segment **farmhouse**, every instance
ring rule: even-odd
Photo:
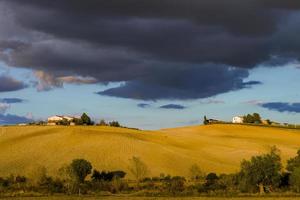
[[[69,124],[72,125],[74,124],[72,122],[75,118],[76,120],[76,117],[66,116],[54,115],[56,116],[52,116],[47,119],[47,123],[48,121],[47,125],[58,125],[56,124],[62,121],[65,120],[71,123]]]
[[[241,116],[235,116],[237,117],[233,117],[232,123],[243,123],[244,122],[244,118]]]
[[[208,119],[208,123],[212,124],[215,123],[220,123],[222,121],[215,119]]]

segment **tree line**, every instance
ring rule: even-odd
[[[218,174],[213,172],[207,173],[203,172],[197,164],[192,165],[188,170],[190,175],[186,177],[166,175],[163,173],[156,177],[150,177],[150,170],[146,164],[138,157],[134,157],[130,159],[127,171],[131,174],[131,179],[126,178],[127,172],[121,170],[111,171],[102,171],[94,168],[90,162],[84,159],[74,159],[71,163],[60,168],[57,175],[52,177],[47,174],[46,168],[42,167],[35,169],[33,174],[25,176],[11,176],[0,179],[0,196],[6,196],[20,194],[40,194],[44,195],[59,194],[72,194],[87,195],[104,194],[120,193],[127,194],[139,192],[139,194],[147,196],[188,196],[211,195],[224,195],[237,196],[243,194],[261,194],[274,193],[291,192],[295,195],[300,192],[300,149],[295,157],[288,160],[285,168],[283,167],[279,150],[273,146],[269,153],[255,156],[248,160],[242,160],[239,172],[230,174]]]

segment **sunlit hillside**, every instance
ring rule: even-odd
[[[161,173],[176,175],[187,175],[189,167],[194,164],[198,164],[205,172],[214,171],[219,173],[237,171],[241,160],[250,156],[268,151],[272,145],[276,145],[281,151],[284,160],[295,155],[298,148],[300,148],[300,130],[295,130],[249,126],[231,125],[210,125],[208,126],[200,126],[169,129],[154,131],[140,131],[120,128],[100,127],[52,127],[50,126],[0,127],[0,176],[7,175],[11,173],[18,174],[25,174],[36,166],[39,165],[45,166],[51,174],[55,173],[58,168],[76,158],[84,158],[92,162],[93,166],[100,170],[122,170],[127,171],[129,160],[132,156],[138,156],[147,164],[151,171],[151,175],[155,176]]]

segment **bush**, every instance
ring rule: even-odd
[[[219,177],[218,183],[219,185],[219,189],[225,190],[230,193],[236,193],[238,190],[238,174],[221,174]]]
[[[291,173],[287,172],[285,172],[281,174],[281,176],[279,188],[284,190],[288,190],[290,186],[290,181]]]
[[[92,180],[95,181],[112,181],[114,179],[121,179],[125,177],[126,175],[126,173],[122,171],[117,171],[107,172],[103,171],[100,173],[99,171],[95,170],[93,171]]]
[[[70,125],[70,122],[66,119],[64,119],[62,120],[58,122],[57,121],[57,125],[68,126]]]
[[[167,189],[168,192],[174,195],[184,191],[185,189],[185,183],[186,181],[184,177],[176,176],[174,177],[172,177],[171,180],[165,181],[165,185]]]
[[[6,188],[13,184],[9,179],[0,177],[0,187],[2,187]]]
[[[83,125],[83,122],[81,118],[75,118],[71,121],[76,125]]]
[[[291,175],[290,180],[290,184],[293,190],[297,192],[300,192],[300,167],[298,167],[294,169]]]
[[[292,158],[287,161],[287,167],[286,167],[288,171],[292,173],[295,169],[300,167],[300,150],[298,150],[297,155],[296,157]]]
[[[99,124],[97,125],[102,126],[107,126],[108,124],[104,121],[106,120],[100,120]]]
[[[90,162],[83,159],[74,159],[70,165],[71,171],[71,172],[74,176],[77,182],[79,183],[83,183],[87,175],[91,174],[92,166]]]
[[[41,189],[44,189],[46,193],[47,192],[48,192],[52,194],[53,193],[60,193],[64,192],[64,186],[62,181],[58,179],[55,179],[55,180],[51,177],[46,177],[40,184]]]
[[[218,181],[219,181],[219,177],[214,173],[210,173],[206,176],[205,180],[207,181],[204,184],[204,188],[203,188],[206,192],[209,191],[213,191],[217,190],[222,189],[222,188]]]
[[[108,124],[112,127],[121,127],[121,126],[118,121],[113,121]]]

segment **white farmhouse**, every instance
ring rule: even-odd
[[[64,116],[63,117],[63,118],[70,122],[71,121],[76,117]]]
[[[53,122],[58,122],[63,120],[64,118],[65,117],[61,116],[56,115],[54,116],[49,117],[47,121],[50,123]]]
[[[65,116],[55,115],[56,116],[52,116],[47,119],[48,122],[47,125],[55,125],[59,122],[64,121],[62,120],[66,120],[71,123],[70,124],[70,125],[74,125],[74,123],[72,122],[76,117],[69,116]]]
[[[240,116],[235,116],[237,117],[233,117],[232,123],[243,123],[244,122],[244,118]]]

